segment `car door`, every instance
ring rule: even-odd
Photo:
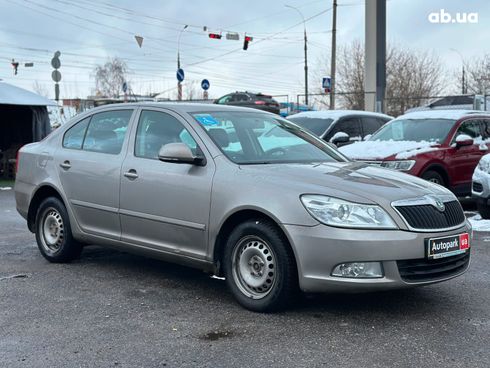
[[[480,144],[482,131],[481,122],[480,120],[473,119],[471,120],[467,120],[461,123],[451,141],[451,147],[448,155],[446,155],[447,164],[451,172],[452,186],[462,188],[470,185],[473,172],[481,157],[485,154],[486,150],[481,149]],[[474,145],[458,147],[457,148],[455,140],[461,134],[468,135],[475,140]]]
[[[127,145],[127,131],[134,109],[121,108],[94,114],[78,122],[65,132],[60,149],[55,153],[55,159],[62,187],[73,211],[77,222],[83,231],[92,234],[116,239],[120,238],[121,230],[118,212],[119,202],[120,172]]]
[[[207,238],[212,180],[214,173],[214,162],[205,150],[204,146],[188,122],[177,114],[169,110],[144,108],[140,111],[137,124],[131,135],[130,148],[122,166],[121,185],[120,215],[122,231],[122,240],[138,245],[200,258],[204,258],[206,254]],[[163,162],[158,159],[158,152],[163,145],[177,142],[186,143],[194,153],[198,152],[206,156],[208,163],[204,166]]]
[[[362,131],[360,123],[359,118],[354,116],[347,116],[342,118],[341,118],[334,123],[326,134],[324,138],[325,141],[330,142],[334,136],[338,133],[346,133],[349,137],[349,143],[346,144],[352,143],[356,141],[361,141]],[[342,144],[340,145],[346,145]]]

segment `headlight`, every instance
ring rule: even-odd
[[[490,175],[490,159],[481,159],[478,165],[479,170],[484,171],[482,172],[489,173]]]
[[[415,164],[416,160],[398,160],[396,161],[384,161],[381,163],[381,167],[384,167],[390,169],[401,171],[408,171],[412,169]]]
[[[308,212],[317,220],[325,224],[333,226],[355,228],[368,228],[395,229],[397,226],[385,210],[383,210],[380,206],[374,205],[359,204],[331,197],[320,195],[302,195],[301,200]]]

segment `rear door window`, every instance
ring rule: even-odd
[[[87,130],[83,144],[83,150],[112,154],[119,154],[121,150],[129,123],[133,110],[114,110],[95,114],[93,115]]]

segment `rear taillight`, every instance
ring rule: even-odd
[[[254,103],[257,105],[265,105],[266,104],[265,101],[256,100]]]

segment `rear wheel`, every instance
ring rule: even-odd
[[[490,219],[490,206],[480,202],[479,203],[478,201],[477,206],[478,211],[483,219]]]
[[[277,310],[286,307],[298,290],[297,279],[297,270],[295,260],[287,240],[279,229],[270,221],[259,219],[253,219],[245,222],[237,226],[230,235],[224,255],[224,271],[227,283],[234,296],[241,305],[252,311],[265,312]]]
[[[446,187],[447,186],[443,177],[438,172],[431,170],[427,170],[422,176],[422,178],[430,182],[441,185]]]
[[[41,204],[37,212],[36,221],[36,238],[39,249],[41,253],[48,261],[56,263],[68,262],[73,260],[79,258],[82,248],[81,244],[74,239],[71,232],[70,223],[67,211],[64,205],[58,198],[51,197],[44,200]]]

